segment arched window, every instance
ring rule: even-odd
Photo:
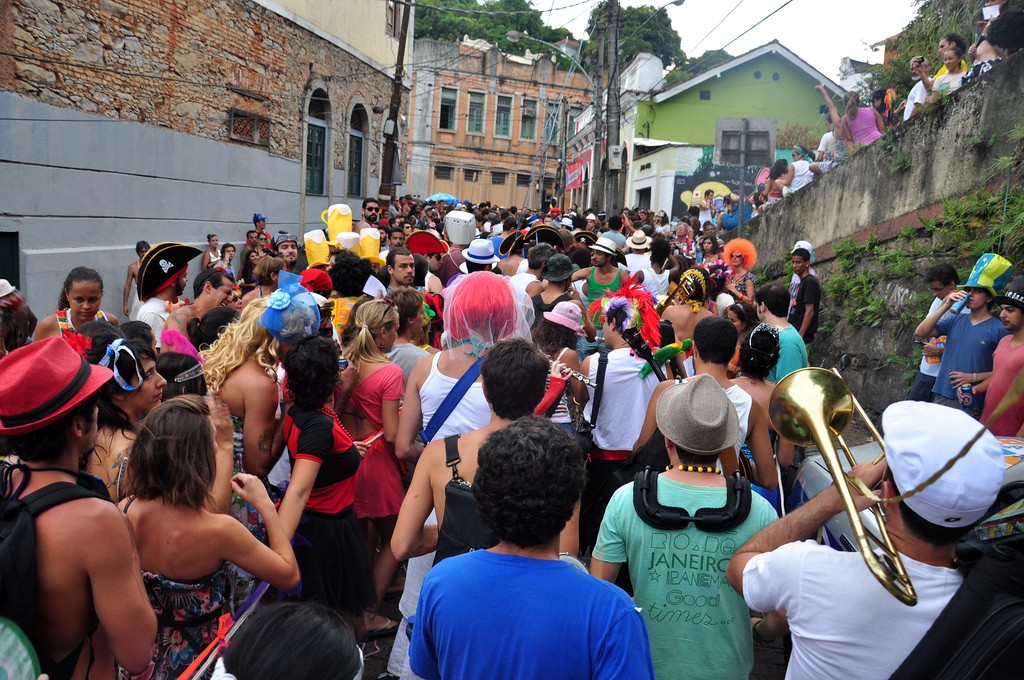
[[[330,102],[327,94],[323,89],[318,89],[313,92],[309,103],[307,117],[306,182],[306,193],[313,195],[326,195],[326,181],[328,162],[328,135],[330,111]]]
[[[361,197],[365,195],[365,173],[367,149],[368,127],[368,117],[363,106],[357,104],[353,109],[350,117],[347,174],[347,195],[353,197]]]

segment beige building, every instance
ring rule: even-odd
[[[409,168],[408,183],[410,193],[427,196],[441,191],[475,203],[488,200],[497,205],[534,207],[562,193],[566,130],[574,129],[574,119],[592,102],[592,92],[585,74],[559,69],[550,55],[511,56],[484,42],[470,41],[454,44],[419,39],[415,46],[410,66],[413,80],[412,107],[408,138]]]

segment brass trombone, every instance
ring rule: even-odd
[[[843,469],[833,440],[833,436],[852,466],[857,463],[841,434],[852,420],[854,411],[858,412],[884,452],[883,440],[846,383],[837,372],[818,368],[806,368],[792,372],[777,384],[770,402],[769,415],[772,425],[779,435],[798,445],[805,446],[813,444],[817,446],[833,478],[857,540],[858,549],[870,571],[888,591],[903,603],[912,606],[917,603],[917,596],[902,561],[887,532],[881,510],[877,504],[871,508],[878,527],[878,536],[867,531],[855,506],[851,488],[853,482]],[[875,553],[874,548],[881,549],[881,555]]]

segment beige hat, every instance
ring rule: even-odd
[[[725,392],[711,376],[702,373],[688,382],[673,385],[664,391],[658,401],[656,409],[657,424],[662,434],[680,449],[688,453],[698,455],[715,456],[724,450],[735,446],[739,435],[739,425],[736,410]]]
[[[642,251],[647,250],[650,246],[652,239],[641,230],[637,230],[628,238],[625,246],[633,250]]]

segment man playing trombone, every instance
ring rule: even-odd
[[[887,462],[858,464],[848,473],[880,496],[886,528],[896,553],[891,557],[904,564],[918,602],[910,607],[886,591],[899,589],[892,581],[883,586],[865,563],[873,557],[840,551],[805,540],[829,519],[846,508],[835,484],[795,511],[757,534],[739,549],[728,565],[727,578],[752,609],[769,612],[764,620],[755,619],[754,636],[764,641],[791,631],[794,645],[786,678],[839,678],[852,674],[867,678],[887,678],[916,646],[962,582],[962,577],[954,567],[954,544],[985,515],[996,498],[1006,468],[1000,445],[987,430],[976,438],[980,425],[961,410],[923,402],[899,402],[888,407],[882,417]],[[857,512],[871,507],[875,502],[850,485]],[[944,467],[960,452],[964,455],[945,471]]]

